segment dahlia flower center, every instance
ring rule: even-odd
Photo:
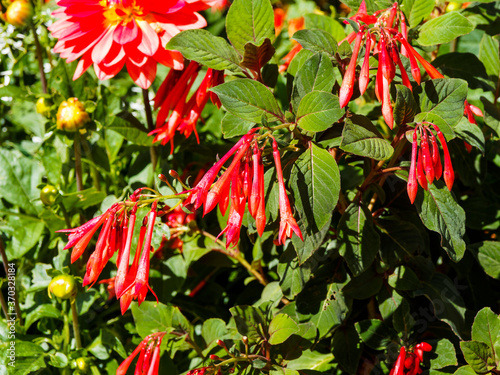
[[[137,5],[136,4],[135,0],[101,0],[101,5],[105,8],[104,15],[111,24],[118,25],[120,24],[124,26],[131,22],[134,19],[138,20],[142,20],[146,18],[146,15],[143,8]]]

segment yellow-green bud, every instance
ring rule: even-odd
[[[43,116],[48,116],[49,112],[50,114],[50,109],[51,105],[50,100],[44,97],[41,97],[37,100],[36,105],[36,111]]]
[[[90,121],[90,118],[88,114],[85,110],[84,105],[75,98],[70,98],[66,101],[63,101],[60,105],[57,114],[57,128],[64,131],[74,132],[83,127],[86,123]]]
[[[77,293],[77,285],[74,277],[70,275],[65,274],[59,275],[53,278],[48,287],[48,293],[51,298],[52,294],[61,299],[67,299],[69,298],[74,299]]]
[[[59,194],[58,190],[53,186],[51,185],[47,185],[41,190],[40,197],[40,198],[43,204],[47,206],[50,206],[54,204]]]

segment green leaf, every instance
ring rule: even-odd
[[[7,249],[8,259],[10,260],[19,259],[37,244],[43,234],[45,226],[43,222],[33,218],[24,216],[8,216],[8,223],[12,231],[12,241],[8,244]]]
[[[327,151],[318,147],[314,143],[310,143],[310,147],[300,156],[294,164],[291,173],[290,184],[293,188],[297,208],[301,216],[307,216],[309,225],[311,230],[307,232],[316,232],[326,224],[331,218],[332,213],[336,206],[338,200],[340,189],[340,173],[336,162],[332,155]]]
[[[389,287],[385,287],[380,290],[377,296],[378,307],[383,320],[390,320],[395,312],[401,304],[403,300],[402,296],[394,289]]]
[[[203,324],[201,334],[208,347],[212,343],[219,339],[221,339],[226,335],[227,331],[226,324],[222,319],[215,318],[211,318],[204,321]]]
[[[307,349],[299,358],[290,361],[287,365],[287,369],[298,370],[311,370],[323,373],[327,372],[334,366],[330,363],[334,360],[334,355],[330,353],[325,354]]]
[[[486,125],[496,132],[497,136],[500,136],[500,110],[494,104],[484,97],[481,97],[481,100],[484,106],[484,121]]]
[[[415,320],[411,314],[410,305],[405,299],[403,299],[400,306],[395,310],[393,317],[393,327],[399,332],[409,332],[413,328],[415,324]]]
[[[494,313],[489,307],[485,307],[477,313],[472,326],[472,340],[481,342],[486,343],[493,352],[495,351],[496,342],[500,341],[500,316]],[[495,353],[498,355],[499,353]]]
[[[277,118],[282,118],[283,116],[276,100],[271,92],[266,86],[259,82],[247,78],[243,79],[237,79],[217,86],[211,89],[219,98],[225,109],[232,114],[242,119],[256,123],[261,123],[263,115],[268,116],[273,121]]]
[[[304,29],[298,31],[294,33],[292,39],[296,40],[302,47],[316,53],[324,53],[330,57],[334,57],[337,50],[337,41],[326,31],[319,29]]]
[[[474,26],[468,19],[458,12],[450,12],[433,19],[426,23],[420,28],[420,32],[418,42],[419,43],[424,46],[429,46],[451,42],[453,40],[458,37],[469,33],[474,30]]]
[[[479,47],[479,54],[478,56],[481,61],[486,69],[487,74],[496,78],[500,75],[500,59],[499,44],[498,40],[494,39],[489,35],[483,34]]]
[[[416,114],[419,110],[417,103],[416,103],[411,90],[407,87],[403,85],[396,85],[397,94],[396,95],[396,102],[394,108],[394,119],[397,126],[401,126],[410,122],[412,122]]]
[[[350,281],[349,277],[346,277],[337,281],[341,282],[334,282],[328,285],[328,289],[326,293],[326,297],[322,296],[323,299],[319,306],[319,310],[310,320],[318,329],[320,338],[325,336],[333,329],[342,324],[347,317],[349,310],[348,302],[345,297],[342,291],[343,287]]]
[[[67,366],[68,366],[69,362],[67,357],[64,353],[58,352],[57,352],[53,354],[50,354],[49,364],[57,368],[63,368]]]
[[[453,261],[457,262],[463,257],[466,247],[463,237],[465,233],[465,213],[461,206],[457,203],[448,189],[440,181],[433,184],[429,185],[428,190],[423,192],[423,194],[418,194],[415,202],[415,206],[420,217],[425,226],[430,230],[437,232],[441,235],[441,245]]]
[[[258,46],[267,38],[272,41],[275,37],[274,20],[274,14],[270,0],[235,0],[231,5],[227,14],[226,21],[226,30],[228,38],[233,46],[243,55],[245,45],[250,42]]]
[[[287,340],[291,335],[297,333],[299,328],[296,322],[286,314],[277,314],[272,320],[269,325],[269,338],[268,340],[269,344],[274,345],[280,344]]]
[[[225,39],[212,35],[208,30],[186,30],[174,36],[168,43],[166,48],[170,50],[176,50],[182,53],[186,59],[193,60],[210,68],[218,70],[229,70],[235,72],[241,71],[239,64],[239,57],[235,50],[229,45]]]
[[[295,77],[298,71],[305,63],[308,59],[314,55],[314,53],[306,49],[301,49],[295,56],[292,60],[287,70],[287,74],[288,74]]]
[[[33,311],[29,312],[26,316],[25,325],[25,329],[28,330],[31,325],[35,322],[43,318],[50,318],[57,319],[61,317],[61,313],[60,309],[59,309],[54,306],[50,304],[43,304],[36,307]]]
[[[381,136],[369,119],[360,115],[354,115],[347,119],[342,134],[342,138],[340,148],[345,151],[353,154],[379,160],[388,160],[392,155],[394,150],[388,141],[382,138]]]
[[[463,104],[466,98],[468,89],[465,81],[458,79],[433,79],[422,84],[423,91],[420,97],[420,104],[422,113],[418,114],[415,119],[416,123],[426,120],[432,122],[432,118],[428,115],[434,115],[439,116],[450,128],[458,123],[463,116],[464,109]],[[450,130],[446,130],[436,123],[449,141],[449,132],[454,133]]]
[[[170,332],[177,328],[181,327],[184,331],[188,331],[190,324],[180,311],[178,307],[155,302],[145,301],[140,306],[136,303],[132,303],[132,314],[137,327],[137,331],[142,338],[152,333],[161,331]]]
[[[480,243],[473,245],[473,249],[477,250],[477,258],[480,264],[486,273],[493,278],[500,279],[500,243],[495,241],[485,241]]]
[[[280,280],[280,286],[284,295],[288,298],[292,299],[303,290],[304,286],[310,278],[312,273],[311,266],[311,262],[309,260],[300,265],[299,260],[295,251],[291,246],[280,256],[277,270]]]
[[[463,300],[453,283],[448,277],[440,273],[435,273],[430,280],[421,280],[421,290],[415,291],[415,295],[425,295],[433,305],[435,315],[441,320],[448,324],[457,336],[467,335],[469,328],[465,328],[465,316],[466,308]]]
[[[454,374],[455,375],[476,375],[477,373],[473,370],[471,366],[467,365],[468,366],[462,366],[455,371]]]
[[[374,227],[371,213],[364,205],[352,203],[345,211],[341,218],[337,228],[338,232],[339,250],[340,255],[344,258],[349,268],[356,277],[364,271],[372,264],[375,257],[380,248],[380,237]]]
[[[430,359],[430,369],[441,369],[447,366],[457,366],[458,363],[454,346],[448,339],[442,339],[437,342],[437,344],[433,346],[432,353],[438,356]]]
[[[487,373],[490,369],[488,365],[492,354],[491,350],[487,344],[482,342],[474,341],[460,341],[460,347],[463,353],[464,357],[466,361],[476,373]]]
[[[414,223],[402,219],[398,217],[384,217],[377,220],[378,226],[382,233],[381,238],[381,255],[384,262],[392,264],[398,263],[398,259],[402,260],[407,256],[424,251],[426,247],[426,243],[423,236]]]
[[[343,25],[332,17],[314,13],[309,13],[304,16],[305,25],[305,29],[318,29],[322,30],[326,32],[330,35],[337,41],[344,39],[346,35]]]
[[[298,107],[297,114],[297,119],[298,126],[307,131],[316,132],[324,131],[330,127],[343,116],[345,110],[340,108],[338,97],[329,92],[319,91],[313,91],[303,97]]]
[[[144,131],[135,126],[130,122],[118,116],[115,116],[110,125],[106,126],[106,130],[110,130],[115,132],[123,136],[127,140],[131,142],[140,146],[145,146],[150,147],[153,143],[153,137],[146,134],[148,133]]]
[[[434,8],[435,4],[435,0],[404,0],[404,1],[401,7],[406,16],[406,18],[409,24],[410,28],[413,28],[419,24],[423,20],[427,18],[431,13]]]
[[[362,341],[368,346],[373,349],[378,350],[384,350],[388,345],[391,341],[397,337],[397,333],[384,322],[376,319],[371,319],[369,320],[365,320],[355,323],[355,327]]]
[[[41,355],[34,357],[28,357],[16,358],[15,362],[13,362],[13,367],[11,372],[9,372],[9,375],[26,375],[36,373],[41,369],[43,369],[47,367],[44,359],[45,355]]]
[[[0,196],[11,204],[19,206],[29,214],[36,215],[40,210],[41,202],[38,200],[40,192],[36,187],[40,184],[43,173],[43,169],[40,163],[38,163],[22,155],[19,151],[9,150],[5,148],[0,148]]]
[[[324,54],[318,53],[309,58],[297,73],[294,83],[292,93],[292,98],[293,108],[297,109],[302,98],[307,94],[313,91],[320,91],[331,92],[332,89],[335,83],[335,75],[333,66],[330,59]]]
[[[225,138],[230,138],[243,135],[247,133],[256,123],[250,121],[244,120],[228,112],[224,116],[221,124],[222,132]]]
[[[356,374],[362,352],[360,342],[360,338],[355,329],[351,326],[347,326],[345,329],[341,328],[335,331],[332,342],[332,353],[342,368],[349,374]]]
[[[230,312],[234,319],[237,329],[240,334],[249,338],[250,342],[254,343],[259,342],[263,338],[266,327],[266,320],[262,312],[253,306],[245,305],[230,307]]]
[[[454,132],[462,139],[471,145],[477,147],[484,155],[485,149],[485,139],[483,133],[477,124],[470,123],[466,117],[463,117],[459,123],[453,128]]]
[[[249,42],[250,43],[245,44],[244,51],[243,59],[240,64],[240,65],[248,68],[256,72],[260,72],[262,68],[273,56],[275,52],[275,48],[273,47],[269,38],[266,38],[263,43],[259,46]]]

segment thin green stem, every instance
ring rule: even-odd
[[[2,293],[0,293],[0,301],[1,307],[6,319],[8,320],[9,319],[8,310],[6,302]]]
[[[43,59],[41,46],[38,38],[35,26],[31,23],[31,29],[33,33],[36,50],[36,55],[38,62],[40,77],[41,84],[43,93],[47,93],[47,82],[43,66]]]
[[[92,163],[90,167],[91,171],[91,177],[93,181],[94,188],[98,191],[100,191],[100,181],[99,174],[95,166],[93,165],[94,163],[91,150],[89,145],[86,139],[84,137],[81,141],[82,146],[84,150],[86,156],[88,160]]]
[[[77,132],[75,132],[74,142],[74,146],[75,168],[75,174],[77,186],[77,191],[82,191],[83,189],[83,176],[81,158],[81,143],[80,134],[77,130]]]
[[[237,248],[232,252],[228,252],[224,243],[220,240],[211,234],[205,231],[200,229],[199,231],[202,235],[211,239],[219,245],[221,246],[222,252],[236,260],[244,267],[248,270],[248,272],[258,280],[262,285],[266,286],[268,283],[264,276],[260,273],[248,263]]]
[[[149,94],[147,89],[142,89],[142,92],[145,109],[146,118],[147,124],[147,128],[149,132],[153,131],[155,128],[153,120],[151,107],[149,98]],[[158,157],[156,147],[151,145],[150,150],[150,157],[153,171],[153,175],[154,175],[158,161]]]
[[[76,304],[74,301],[69,304],[71,305],[72,317],[73,329],[76,342],[76,349],[80,349],[82,348],[82,344],[79,327],[78,320],[78,313],[76,308]]]

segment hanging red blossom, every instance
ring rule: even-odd
[[[179,52],[166,50],[165,46],[171,38],[182,30],[202,28],[206,26],[206,21],[198,12],[216,4],[215,0],[158,1],[146,0],[60,0],[56,3],[61,7],[52,13],[58,20],[49,28],[55,38],[59,39],[54,48],[68,63],[80,59],[73,78],[77,80],[92,64],[99,80],[105,80],[113,77],[126,65],[128,72],[135,83],[146,90],[154,80],[158,63],[177,69],[183,69],[183,57]]]

